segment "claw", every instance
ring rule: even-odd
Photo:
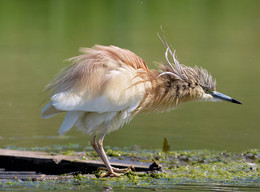
[[[135,171],[135,167],[132,165],[130,165],[129,168],[133,171]]]
[[[126,173],[130,171],[135,171],[135,169],[133,165],[128,166],[130,167],[124,169],[114,168],[115,167],[112,168],[114,172],[115,171],[117,173]]]
[[[105,172],[101,173],[100,178],[106,177],[110,177],[108,176],[113,177],[118,177],[124,174],[115,173],[114,171],[112,172],[108,173],[110,172]]]
[[[131,171],[135,171],[135,169],[133,165],[130,165],[128,168],[122,169],[117,168],[113,167],[112,168],[112,172],[107,172],[101,173],[100,177],[102,178],[103,177],[111,176],[118,177],[122,175]],[[105,171],[109,170],[105,167],[98,167],[97,171],[98,170],[107,170]]]

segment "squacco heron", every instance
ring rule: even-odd
[[[158,111],[167,111],[172,110],[182,103],[190,101],[219,101],[223,100],[234,103],[241,104],[240,102],[230,97],[216,91],[216,81],[212,77],[205,69],[196,67],[192,68],[179,63],[175,55],[175,51],[172,51],[164,36],[162,42],[166,48],[165,55],[167,64],[160,64],[158,70],[150,70],[144,60],[131,51],[114,46],[105,46],[97,45],[91,48],[80,48],[82,54],[68,60],[73,63],[61,72],[62,73],[47,86],[50,91],[51,100],[42,110],[42,118],[49,118],[61,112],[67,112],[59,130],[59,134],[63,135],[74,126],[85,133],[92,135],[92,139],[91,144],[105,165],[108,171],[108,175],[115,176],[122,174],[122,170],[112,167],[103,148],[103,142],[105,135],[118,129],[131,120],[139,113]]]

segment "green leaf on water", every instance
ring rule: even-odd
[[[169,144],[167,139],[165,138],[164,138],[162,150],[164,152],[168,152],[170,149],[170,144]]]

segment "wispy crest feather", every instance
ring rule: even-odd
[[[203,88],[207,88],[213,91],[216,89],[216,80],[212,78],[211,74],[205,69],[195,66],[194,68],[190,67],[184,65],[179,62],[176,56],[176,50],[172,51],[166,40],[163,30],[162,31],[162,38],[158,33],[158,36],[161,41],[166,48],[165,55],[166,60],[168,65],[161,65],[160,68],[162,72],[156,77],[158,78],[164,75],[173,75],[176,79],[187,82],[195,82],[201,86]]]

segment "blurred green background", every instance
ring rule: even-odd
[[[75,143],[81,146],[89,146],[89,136],[82,134],[75,129],[71,130],[65,137],[58,137],[58,130],[63,118],[62,114],[47,120],[40,119],[41,109],[46,102],[42,104],[47,94],[42,91],[61,68],[67,65],[64,59],[77,55],[79,47],[90,47],[95,44],[114,45],[129,49],[144,59],[148,64],[150,68],[154,68],[154,61],[164,62],[164,48],[157,35],[162,25],[168,40],[177,51],[177,55],[181,63],[191,66],[197,65],[206,68],[217,80],[217,90],[242,102],[243,106],[224,102],[218,103],[189,103],[181,105],[177,110],[167,113],[154,113],[137,116],[131,123],[105,137],[105,146],[124,147],[137,145],[143,148],[161,148],[163,139],[167,137],[172,149],[178,150],[203,149],[240,151],[260,147],[259,99],[260,41],[260,1],[256,0],[147,0],[112,0],[108,1],[68,0],[0,0],[0,111],[0,147],[8,147],[12,146],[23,147],[62,145],[69,143]]]

